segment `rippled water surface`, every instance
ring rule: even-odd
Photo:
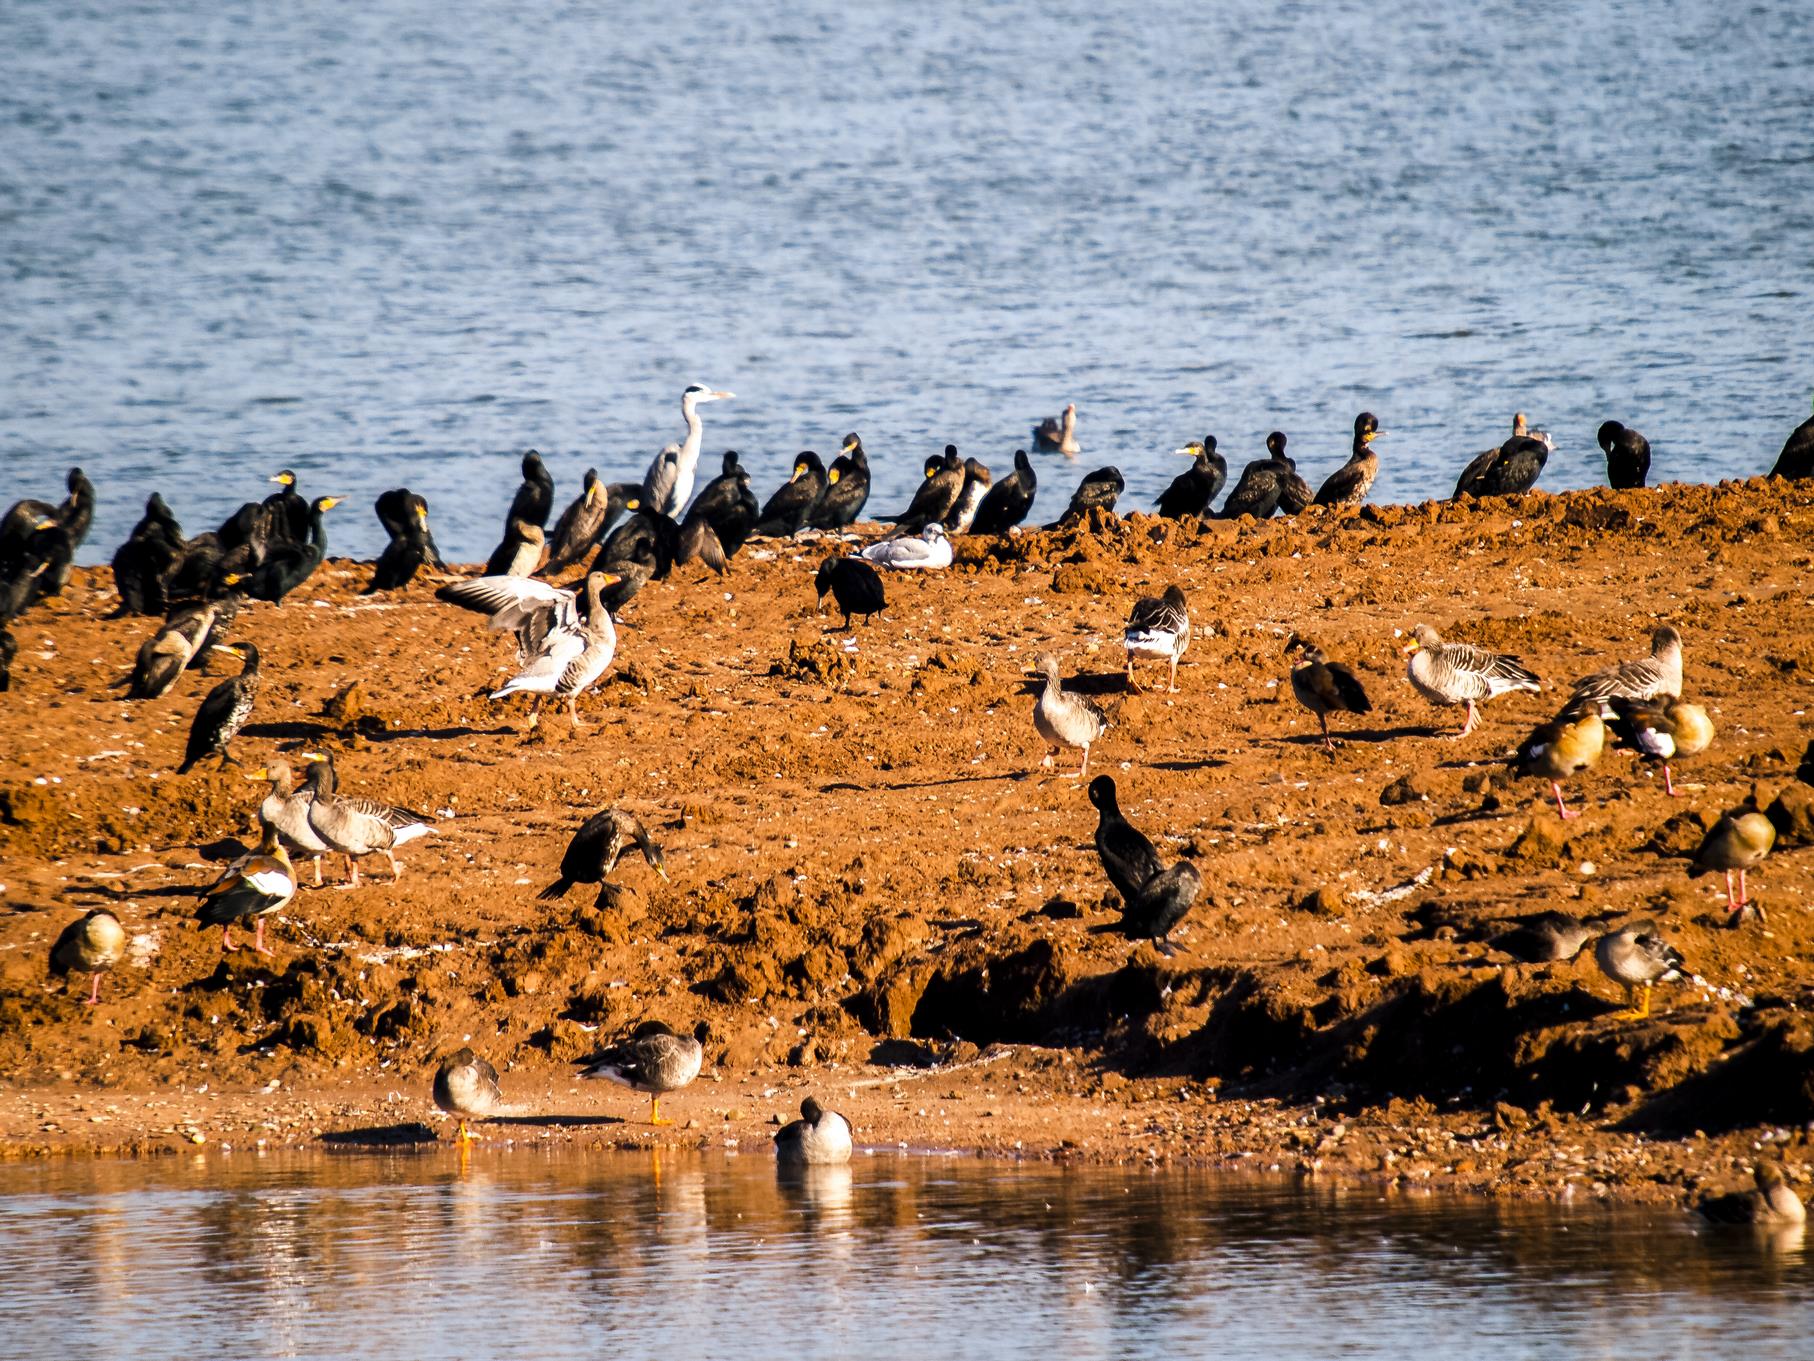
[[[1678,1212],[1510,1207],[1293,1188],[1276,1182],[1190,1174],[1018,1168],[959,1160],[860,1156],[852,1166],[780,1180],[771,1159],[593,1154],[558,1158],[482,1150],[462,1165],[454,1155],[213,1157],[157,1162],[70,1162],[0,1167],[0,1357],[535,1357],[1130,1356],[1804,1357],[1814,1313],[1801,1241],[1705,1227]]]
[[[103,560],[160,486],[193,534],[294,465],[306,492],[354,496],[329,522],[333,549],[371,555],[382,542],[369,499],[402,482],[430,496],[444,549],[470,560],[494,543],[524,446],[548,453],[565,501],[586,465],[628,477],[680,430],[676,399],[688,380],[736,390],[736,401],[707,408],[706,457],[737,446],[766,495],[795,453],[859,429],[876,458],[876,510],[902,505],[924,455],[949,439],[1000,468],[1035,418],[1077,401],[1086,453],[1075,467],[1050,460],[1036,517],[1049,518],[1087,467],[1119,463],[1141,505],[1181,466],[1165,452],[1208,429],[1238,466],[1279,426],[1314,481],[1340,462],[1358,408],[1382,417],[1385,500],[1447,494],[1465,457],[1500,439],[1515,407],[1559,439],[1544,485],[1580,486],[1602,475],[1592,431],[1613,415],[1650,435],[1659,479],[1762,472],[1807,408],[1814,371],[1814,83],[1806,79],[1814,13],[1805,3],[1283,3],[1271,0],[885,5],[747,3],[447,6],[408,0],[282,6],[11,0],[0,11],[0,499],[53,494],[71,460],[98,476],[104,500],[85,559]]]

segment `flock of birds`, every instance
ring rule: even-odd
[[[602,483],[594,470],[550,530],[555,483],[537,453],[528,452],[500,540],[479,577],[444,583],[435,595],[516,637],[520,668],[493,698],[523,693],[565,702],[577,728],[577,700],[608,673],[618,647],[615,615],[647,583],[692,560],[722,574],[747,541],[847,530],[867,506],[870,468],[860,437],[848,434],[831,466],[803,451],[783,486],[759,504],[736,452],[724,453],[719,474],[694,493],[703,433],[698,407],[733,395],[694,384],[682,396],[685,438],[660,450],[640,482]],[[216,653],[238,659],[242,669],[207,692],[194,717],[179,774],[208,759],[233,762],[230,745],[258,703],[260,654],[254,643],[225,641],[246,599],[279,602],[308,579],[326,557],[325,517],[339,498],[302,498],[293,471],[280,471],[275,494],[244,505],[216,530],[187,538],[159,494],[111,561],[122,615],[164,615],[122,683],[130,700],[157,698]],[[433,830],[431,817],[339,791],[330,754],[302,752],[303,774],[276,758],[249,776],[269,785],[258,811],[262,839],[201,894],[197,920],[224,930],[252,923],[255,949],[266,954],[263,921],[291,904],[300,886],[294,858],[309,858],[319,887],[324,854],[346,857],[346,889],[358,887],[360,859],[382,853],[397,879],[396,848]],[[1613,664],[1575,683],[1563,708],[1518,745],[1509,769],[1549,781],[1561,818],[1572,818],[1561,787],[1617,744],[1662,769],[1667,794],[1678,795],[1671,768],[1707,749],[1715,733],[1704,708],[1684,700],[1681,635],[1667,625],[1655,631],[1649,656]],[[1006,534],[1026,522],[1039,482],[1024,449],[1003,478],[950,446],[924,462],[924,481],[881,539],[825,559],[814,577],[820,609],[829,595],[850,623],[887,607],[882,573],[948,568],[954,534]],[[1228,470],[1212,436],[1183,446],[1192,464],[1157,499],[1163,517],[1261,517],[1364,502],[1378,472],[1378,419],[1365,411],[1354,419],[1352,457],[1313,491],[1275,431],[1216,511]],[[1117,931],[1171,954],[1170,936],[1201,894],[1202,874],[1188,859],[1165,865],[1152,842],[1122,815],[1111,776],[1088,781],[1098,858],[1123,907]],[[37,601],[60,593],[94,514],[94,486],[75,468],[65,502],[18,501],[0,522],[0,690],[10,684],[11,619]],[[1649,919],[1598,930],[1562,913],[1526,918],[1504,941],[1524,958],[1571,960],[1592,940],[1598,967],[1627,991],[1627,1016],[1647,1016],[1651,986],[1681,976],[1682,960]],[[1444,638],[1418,623],[1406,646],[1408,683],[1432,704],[1466,707],[1461,739],[1476,731],[1483,703],[1542,684],[1517,658]],[[688,1085],[703,1061],[699,1040],[652,1021],[587,1065],[584,1075],[613,1079],[650,1093],[652,1122],[660,1095]],[[604,899],[620,856],[633,847],[665,878],[663,851],[631,815],[607,808],[579,828],[544,899],[596,882]],[[1064,686],[1058,657],[1040,656],[1032,724],[1052,760],[1067,747],[1082,752],[1079,780],[1087,780],[1091,748],[1117,720],[1116,709]],[[376,500],[389,539],[365,591],[397,590],[426,570],[447,574],[422,497],[399,487]],[[1751,913],[1745,876],[1771,852],[1776,830],[1751,805],[1720,817],[1696,853],[1691,873],[1724,872],[1733,925]],[[1373,708],[1359,676],[1295,633],[1286,643],[1293,697],[1318,720],[1324,748],[1335,748],[1329,717]],[[1127,689],[1137,690],[1136,658],[1166,663],[1168,692],[1193,635],[1187,599],[1176,585],[1133,604],[1124,633]],[[1508,441],[1471,459],[1456,486],[1457,497],[1520,494],[1535,485],[1554,442],[1517,415]],[[127,945],[119,920],[101,908],[70,924],[51,949],[52,972],[90,974],[89,1003]],[[503,1110],[491,1065],[463,1049],[436,1073],[435,1102],[463,1119]],[[849,1122],[811,1101],[778,1139],[785,1156],[808,1162],[849,1158]],[[1645,437],[1610,420],[1597,431],[1613,487],[1644,486],[1650,465]],[[1114,507],[1125,486],[1115,467],[1088,473],[1050,529]],[[1792,433],[1772,473],[1814,478],[1814,417]],[[1078,449],[1075,405],[1033,430],[1036,451],[1074,455]],[[581,578],[565,587],[549,579],[590,559]]]

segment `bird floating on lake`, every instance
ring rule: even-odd
[[[801,1118],[785,1125],[777,1133],[774,1140],[778,1161],[784,1165],[807,1166],[844,1164],[850,1161],[853,1143],[851,1126],[844,1116],[823,1107],[817,1099],[809,1096],[801,1102]]]
[[[1043,418],[1032,430],[1032,440],[1034,449],[1039,452],[1055,452],[1071,456],[1080,452],[1081,447],[1076,434],[1076,404],[1068,402],[1060,416]]]

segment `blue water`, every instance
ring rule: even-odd
[[[480,1152],[472,1156],[224,1155],[132,1163],[86,1160],[0,1167],[0,1358],[310,1357],[396,1361],[424,1357],[890,1358],[895,1357],[1447,1357],[1804,1358],[1814,1320],[1802,1238],[1708,1227],[1679,1212],[1485,1205],[1174,1172],[1000,1166],[961,1159],[858,1156],[854,1165],[778,1180],[772,1158]]]
[[[564,503],[587,465],[627,478],[680,431],[678,393],[691,380],[738,392],[706,410],[706,464],[736,446],[766,495],[802,446],[829,452],[853,428],[875,455],[876,509],[900,508],[926,454],[950,440],[1001,469],[1034,420],[1076,400],[1085,452],[1075,466],[1048,459],[1036,519],[1054,515],[1083,470],[1114,461],[1129,475],[1124,507],[1146,503],[1183,464],[1166,451],[1209,430],[1238,466],[1278,426],[1314,482],[1343,459],[1355,411],[1373,409],[1387,430],[1379,499],[1446,495],[1463,460],[1502,437],[1516,408],[1559,441],[1543,486],[1582,486],[1603,471],[1592,432],[1613,416],[1649,434],[1658,478],[1705,480],[1766,470],[1814,386],[1814,83],[1806,79],[1814,12],[1802,3],[1419,4],[1048,0],[1035,4],[771,4],[450,6],[402,0],[286,5],[11,0],[0,8],[0,499],[54,494],[73,460],[99,478],[103,501],[84,559],[103,561],[159,487],[193,534],[294,466],[306,492],[356,498],[328,521],[334,551],[371,555],[383,542],[369,500],[397,483],[429,496],[443,549],[470,560],[494,543],[525,446],[547,453]]]

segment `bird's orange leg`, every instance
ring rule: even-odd
[[[1568,821],[1581,815],[1577,812],[1573,812],[1567,809],[1564,802],[1560,783],[1552,780],[1552,787],[1561,818]]]

